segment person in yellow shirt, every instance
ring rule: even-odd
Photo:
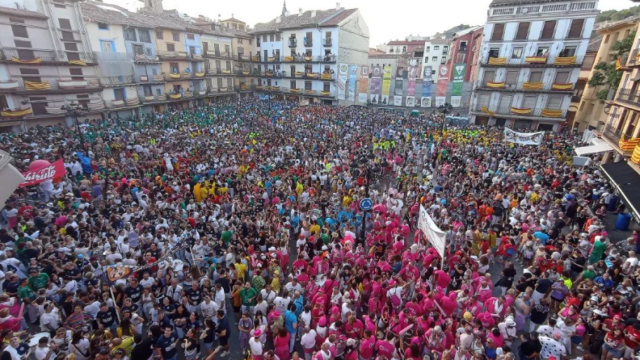
[[[200,198],[203,200],[207,199],[208,195],[208,188],[205,186],[201,186],[200,191]]]
[[[130,357],[132,349],[133,349],[134,342],[134,338],[132,337],[127,337],[123,339],[118,338],[114,338],[111,342],[111,349],[110,353],[113,357],[119,349],[122,349],[127,357]]]
[[[319,237],[321,228],[320,227],[316,221],[314,224],[310,226],[309,231],[314,234],[314,235],[316,238]]]
[[[201,190],[201,185],[202,184],[198,183],[194,186],[193,191],[193,193],[197,203],[200,203],[202,200],[201,193],[200,188]]]
[[[245,275],[248,269],[246,264],[242,263],[241,259],[237,257],[234,267],[236,271],[236,277],[242,281],[243,284],[245,281]]]

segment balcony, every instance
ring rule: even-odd
[[[0,51],[0,60],[3,61],[25,65],[52,64],[67,64],[84,66],[88,63],[93,63],[94,59],[93,54],[71,53],[63,52],[56,54],[56,51],[52,50],[40,50],[9,48],[2,48]]]
[[[628,66],[636,66],[640,65],[640,49],[633,49],[628,60]]]
[[[143,54],[135,54],[131,53],[132,57],[135,63],[160,63],[160,59],[156,54],[155,56]]]
[[[285,56],[282,60],[286,63],[335,63],[336,59],[335,55],[325,55],[323,56]]]
[[[209,49],[204,51],[203,54],[204,57],[213,58],[231,59],[231,54],[228,52],[223,52]]]
[[[20,85],[19,81],[17,80],[8,80],[6,81],[0,81],[0,93],[3,92],[12,92],[18,89]]]
[[[197,54],[193,53],[189,53],[189,56],[192,61],[201,62],[205,61],[204,60],[202,55]]]
[[[323,48],[324,47],[331,47],[332,45],[332,38],[324,38],[322,41]]]
[[[304,47],[311,47],[313,46],[313,42],[312,38],[310,39],[305,37],[303,43],[304,43]]]
[[[613,126],[607,125],[602,133],[605,138],[618,145],[622,137],[622,130],[615,129]]]
[[[516,59],[504,57],[493,57],[489,57],[481,60],[481,65],[487,67],[520,67],[543,68],[580,68],[582,65],[578,63],[576,57],[564,57],[558,56],[554,57],[542,56],[530,56],[523,59],[520,58]]]
[[[189,55],[187,52],[181,51],[158,51],[158,55],[161,60],[189,60]]]
[[[180,81],[189,80],[196,77],[195,76],[192,72],[186,73],[187,72],[183,73],[171,73],[165,74],[165,80],[168,81]]]
[[[467,46],[460,46],[458,50],[460,52],[466,52],[467,50]]]
[[[145,75],[139,75],[137,78],[138,83],[143,83],[141,84],[150,83],[148,84],[157,83],[163,83],[165,82],[165,78],[162,74],[158,74],[152,75],[150,78],[148,75],[144,74]]]
[[[516,15],[524,15],[541,17],[539,16],[551,16],[559,14],[568,14],[564,16],[573,17],[575,13],[588,13],[590,14],[597,13],[596,5],[597,1],[582,1],[580,2],[562,2],[551,4],[535,5],[527,3],[520,6],[496,7],[489,11],[489,18],[510,18]]]
[[[624,89],[619,91],[616,97],[616,101],[619,102],[625,103],[636,107],[640,107],[640,94],[633,93],[630,89]]]
[[[45,80],[38,82],[30,81],[21,79],[16,81],[1,83],[2,87],[0,89],[4,89],[11,88],[11,91],[21,95],[34,94],[70,94],[77,93],[98,92],[104,89],[96,78],[79,80],[64,78],[62,79],[55,79]]]
[[[240,61],[250,61],[250,56],[243,53],[238,53],[236,57],[237,60]]]
[[[297,39],[295,38],[289,38],[288,40],[288,44],[289,48],[296,48],[297,46]]]

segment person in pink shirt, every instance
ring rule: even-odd
[[[387,359],[391,359],[392,356],[395,350],[395,346],[392,343],[394,336],[392,333],[388,333],[385,340],[378,340],[375,345],[375,350],[377,351],[378,355],[379,356],[383,356],[387,358]]]
[[[368,360],[372,359],[374,353],[374,349],[376,345],[376,338],[370,330],[365,330],[364,334],[364,338],[361,340],[359,349],[360,353],[361,360]]]
[[[333,358],[332,354],[330,350],[330,345],[327,343],[322,343],[320,350],[313,355],[313,360],[329,360]]]

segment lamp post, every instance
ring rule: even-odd
[[[85,146],[84,137],[81,130],[80,130],[78,117],[81,115],[81,111],[86,110],[81,106],[73,101],[67,105],[63,105],[60,109],[66,112],[66,116],[73,118],[75,122],[76,131],[78,136],[80,140],[82,151],[85,151]]]
[[[373,153],[373,148],[369,149],[362,149],[360,154],[358,158],[358,161],[363,169],[365,177],[365,197],[369,198],[370,194],[371,168],[371,161],[376,157]],[[365,238],[366,230],[365,226],[366,224],[366,217],[368,210],[363,210],[362,215],[360,238],[362,243],[366,245],[366,236]]]
[[[446,124],[446,118],[447,114],[451,113],[452,109],[452,105],[446,102],[444,104],[438,107],[438,111],[442,114],[443,114],[443,119],[442,132],[444,132]]]

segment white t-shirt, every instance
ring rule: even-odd
[[[251,337],[248,342],[251,350],[252,355],[257,356],[261,356],[263,353],[263,345],[258,339],[257,341],[255,337]]]
[[[316,337],[317,335],[315,330],[311,329],[308,333],[304,334],[301,338],[301,344],[305,349],[314,348],[316,344]]]
[[[49,350],[49,346],[43,347],[37,346],[35,352],[35,356],[37,360],[41,360],[45,359],[50,349]],[[55,358],[55,354],[54,354],[49,358]]]

